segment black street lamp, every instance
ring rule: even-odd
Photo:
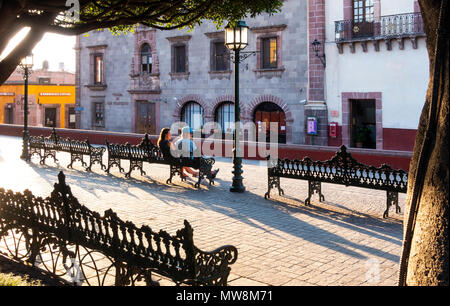
[[[21,158],[25,160],[29,160],[28,142],[29,142],[28,119],[28,82],[30,71],[33,65],[33,55],[31,54],[22,59],[21,63],[18,65],[23,69],[24,81],[24,119],[23,142],[23,146]]]
[[[230,192],[237,192],[241,193],[245,191],[245,188],[243,184],[242,169],[242,160],[240,152],[240,147],[239,143],[240,139],[240,114],[239,91],[239,65],[240,61],[247,57],[241,58],[240,51],[246,48],[248,44],[248,28],[244,21],[239,21],[234,28],[229,25],[225,26],[225,44],[228,49],[234,51],[235,75],[235,125],[234,138],[233,161],[233,172],[232,185],[230,188]]]

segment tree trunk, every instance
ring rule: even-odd
[[[419,0],[427,36],[427,45],[430,61],[430,80],[425,105],[422,112],[411,163],[408,186],[407,203],[404,226],[404,242],[400,270],[399,285],[413,286],[418,285],[449,285],[449,252],[448,219],[449,197],[449,52],[449,36],[447,28],[449,21],[447,0]]]

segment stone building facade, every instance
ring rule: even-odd
[[[419,118],[426,92],[428,75],[428,60],[422,21],[417,0],[286,0],[280,13],[270,16],[266,14],[245,20],[249,28],[249,43],[245,51],[255,53],[240,64],[240,89],[241,123],[254,122],[258,133],[266,134],[261,123],[278,122],[279,143],[358,147],[359,131],[370,132],[363,149],[412,151]],[[234,66],[224,45],[224,30],[207,21],[191,30],[162,31],[138,26],[134,34],[115,36],[108,31],[94,31],[78,37],[76,50],[77,58],[76,88],[78,109],[77,120],[79,128],[123,132],[156,134],[163,128],[181,120],[196,130],[203,128],[210,122],[216,122],[223,132],[232,132],[234,117]],[[315,41],[319,42],[317,53],[311,44]]]
[[[234,66],[224,46],[224,31],[207,21],[191,31],[185,30],[162,31],[138,26],[134,34],[115,36],[107,30],[90,32],[77,38],[77,74],[76,78],[79,128],[104,130],[121,132],[158,133],[160,129],[180,120],[190,124],[195,129],[202,127],[208,122],[216,121],[223,130],[230,129],[230,122],[234,120]],[[308,7],[307,1],[286,0],[282,12],[271,16],[266,14],[246,20],[249,30],[249,44],[244,51],[257,51],[240,64],[240,91],[241,121],[260,123],[266,121],[279,123],[280,141],[288,143],[304,143],[305,126],[304,115],[308,99],[309,83],[308,66],[309,62]]]

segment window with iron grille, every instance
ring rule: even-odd
[[[104,102],[94,102],[93,105],[93,126],[96,127],[103,127],[105,126],[104,109]]]

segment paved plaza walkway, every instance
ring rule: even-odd
[[[274,189],[270,200],[265,200],[264,195],[267,190],[267,170],[264,163],[256,161],[244,161],[244,183],[247,191],[242,194],[230,193],[232,164],[230,159],[218,158],[215,166],[220,168],[215,185],[209,186],[205,181],[199,191],[195,187],[193,178],[182,183],[178,176],[173,179],[173,184],[165,184],[169,174],[169,167],[165,165],[145,165],[146,176],[141,176],[139,171],[132,172],[132,178],[127,179],[114,167],[109,176],[95,164],[92,174],[84,171],[80,163],[74,164],[74,169],[67,169],[70,154],[58,153],[59,164],[54,164],[52,158],[42,167],[35,158],[29,164],[19,159],[21,151],[21,138],[0,136],[0,187],[22,192],[26,188],[38,196],[47,197],[52,190],[59,171],[63,170],[66,175],[66,181],[81,204],[101,213],[111,208],[124,220],[132,221],[138,226],[145,224],[155,230],[163,229],[173,234],[183,226],[183,219],[189,220],[194,229],[194,241],[197,247],[208,252],[224,245],[235,245],[239,252],[237,261],[232,267],[229,285],[396,285],[402,242],[402,222],[406,194],[398,194],[402,214],[395,214],[395,208],[391,207],[389,218],[383,219],[382,214],[385,209],[386,192],[323,183],[322,189],[326,202],[320,203],[316,194],[307,208],[304,204],[308,188],[307,181],[280,179],[286,195],[280,197]]]

